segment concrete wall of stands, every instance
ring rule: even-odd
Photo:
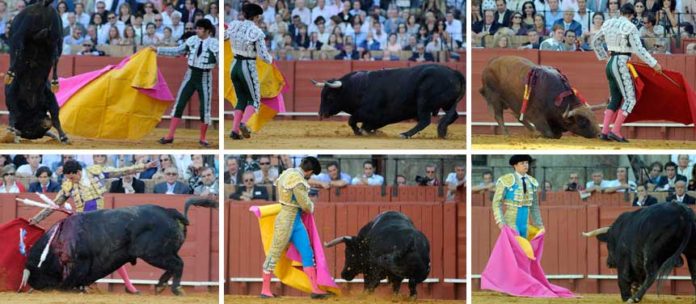
[[[216,209],[193,207],[189,211],[190,226],[189,224],[186,240],[179,252],[184,262],[184,268],[182,282],[185,288],[198,291],[216,291],[219,275],[219,247],[218,238],[219,232],[218,213]],[[105,208],[109,209],[148,204],[154,204],[169,208],[174,208],[183,213],[184,202],[190,196],[182,195],[138,194],[129,195],[121,194],[106,194],[104,198],[105,202]],[[0,194],[0,222],[7,222],[18,217],[29,219],[41,210],[34,207],[28,207],[14,200],[18,197],[29,198],[33,200],[39,200],[35,194]],[[147,285],[138,284],[140,280],[158,280],[164,271],[150,265],[139,259],[135,266],[128,264],[127,268],[131,279],[136,283],[136,287],[144,291],[154,290],[154,283]],[[65,217],[63,213],[56,212],[41,223],[46,230],[59,220]],[[99,284],[101,289],[112,289],[117,292],[124,292],[122,283],[112,283],[110,284]],[[104,278],[118,280],[122,279],[115,273]],[[169,290],[164,293],[169,295]]]
[[[331,79],[337,79],[348,73],[353,71],[376,70],[387,68],[402,68],[415,65],[418,63],[406,61],[331,61],[280,61],[276,62],[279,69],[283,74],[288,84],[289,90],[283,94],[287,112],[318,112],[321,99],[321,89],[316,87],[312,84],[311,80],[323,81]],[[466,70],[465,62],[459,62],[455,63],[441,63],[457,70],[465,74]],[[461,112],[466,111],[466,99],[464,98],[458,104],[457,110]],[[317,120],[319,116],[295,116],[294,119],[313,120]],[[225,102],[225,112],[234,110],[229,102]],[[461,115],[457,122],[465,123],[465,116]],[[344,117],[339,118],[332,118],[338,120],[348,120]],[[231,114],[226,118],[231,119]]]
[[[65,55],[60,58],[58,69],[59,77],[68,77],[83,73],[97,70],[103,68],[107,65],[114,65],[119,63],[124,58],[120,57],[99,57],[83,56]],[[159,68],[169,87],[172,94],[175,98],[185,74],[187,67],[186,59],[183,57],[174,58],[161,56],[157,58]],[[197,94],[194,94],[184,112],[184,116],[193,116],[197,118],[193,119],[187,119],[182,126],[189,128],[197,128],[200,123],[197,117],[201,117],[199,108],[200,102]],[[217,122],[219,104],[218,100],[218,73],[217,68],[213,70],[212,118]],[[6,111],[7,109],[5,101],[4,86],[0,86],[0,111]],[[9,55],[4,54],[0,56],[0,66],[9,67]],[[3,115],[0,118],[0,123],[7,124],[9,116]],[[171,102],[171,106],[162,114],[169,117],[174,102]],[[162,127],[168,125],[168,119],[163,119],[159,126]]]
[[[390,187],[383,193],[381,187],[353,186],[339,190],[322,190],[317,201],[315,213],[321,237],[325,240],[344,235],[356,235],[360,228],[381,212],[392,210],[403,212],[412,219],[417,228],[425,233],[431,244],[431,272],[428,278],[435,282],[420,284],[418,293],[420,298],[465,299],[466,284],[462,283],[466,276],[466,219],[465,188],[458,191],[456,202],[444,202],[444,196],[439,196],[437,187],[423,187],[413,186],[399,187],[399,193],[395,196]],[[265,257],[261,244],[258,221],[248,210],[251,205],[269,204],[269,201],[254,201],[250,202],[228,201],[226,205],[225,220],[225,245],[226,251],[225,292],[229,294],[255,295],[260,293],[261,266]],[[344,246],[340,245],[325,251],[330,271],[334,277],[339,278],[344,264]],[[362,290],[362,284],[348,283],[339,283],[346,293],[359,294]],[[287,295],[298,296],[302,293],[274,283],[274,291]],[[391,288],[384,283],[376,292],[386,295],[391,294]],[[401,294],[407,294],[407,284],[403,284]],[[450,283],[453,279],[460,279],[459,283]]]
[[[605,74],[605,62],[597,60],[593,52],[558,52],[531,50],[497,49],[472,49],[472,73],[471,77],[472,87],[472,108],[470,112],[472,116],[472,134],[502,134],[502,130],[496,124],[494,118],[489,112],[485,100],[478,91],[482,86],[481,78],[483,69],[492,58],[508,55],[524,57],[538,64],[552,66],[558,68],[567,76],[571,83],[587,100],[591,104],[600,104],[606,101],[609,96],[608,86]],[[696,140],[696,134],[692,127],[676,126],[630,126],[623,128],[629,133],[623,133],[633,138],[648,139]],[[671,55],[657,54],[656,58],[664,68],[676,71],[682,74],[689,83],[692,88],[696,88],[696,56],[680,54]],[[517,122],[508,112],[505,117],[505,121],[510,123]],[[511,132],[527,132],[520,127],[512,127]],[[604,111],[595,111],[600,123]],[[479,123],[487,123],[483,125]]]
[[[609,225],[622,213],[636,210],[622,193],[593,195],[585,201],[581,200],[577,192],[547,192],[545,200],[541,201],[542,216],[547,233],[542,261],[542,266],[552,283],[567,287],[576,292],[583,293],[615,293],[619,300],[616,269],[610,269],[605,265],[608,254],[606,244],[601,244],[594,238],[585,238],[580,233]],[[499,230],[493,220],[491,204],[492,193],[472,194],[472,236],[472,289],[480,290],[480,275],[488,261],[490,253],[499,234]],[[687,267],[683,266],[674,270],[661,286],[661,293],[692,295],[693,289]],[[659,194],[658,202],[664,201],[664,194]],[[656,283],[649,292],[655,293]]]

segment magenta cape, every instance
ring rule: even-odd
[[[502,230],[491,253],[489,260],[481,276],[481,289],[493,290],[516,296],[547,298],[563,298],[574,297],[573,293],[566,289],[552,284],[547,280],[541,265],[545,232],[541,232],[530,241],[536,260],[529,259],[520,246],[516,239],[517,233],[511,228],[505,225]]]

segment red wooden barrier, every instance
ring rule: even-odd
[[[424,202],[408,202],[392,203],[386,202],[319,203],[315,209],[315,215],[320,234],[325,241],[343,235],[357,235],[359,229],[380,213],[389,210],[394,210],[402,212],[410,217],[417,228],[428,237],[431,247],[431,271],[429,278],[439,279],[437,283],[422,284],[419,288],[419,296],[426,298],[438,298],[463,299],[465,295],[464,288],[443,282],[445,278],[465,277],[465,221],[465,204],[458,203]],[[228,201],[226,220],[227,275],[226,292],[233,294],[259,294],[261,284],[248,278],[259,278],[263,261],[265,255],[262,250],[257,219],[247,210],[253,205],[270,203],[265,201],[249,202]],[[339,277],[345,260],[343,245],[332,248],[328,248],[325,252],[330,271],[334,277]],[[362,284],[341,283],[342,288],[350,294],[362,291]],[[283,295],[303,295],[298,292],[274,283],[274,291],[280,288]],[[390,294],[390,289],[386,287],[378,288],[379,293]]]
[[[204,283],[202,287],[198,287],[195,289],[206,289],[206,282],[217,282],[219,277],[217,242],[218,238],[217,219],[217,210],[205,208],[193,207],[189,209],[189,224],[186,240],[179,252],[184,262],[184,272],[182,282],[190,281]],[[168,208],[174,208],[183,213],[184,202],[189,196],[176,195],[140,194],[127,195],[123,194],[105,194],[105,208],[109,209],[148,204],[156,204]],[[38,200],[35,194],[24,193],[19,195],[11,194],[0,194],[0,222],[6,222],[18,217],[29,218],[40,212],[39,208],[25,206],[15,201],[15,197],[23,197]],[[135,266],[127,265],[130,278],[134,280],[157,280],[162,275],[163,271],[148,264],[139,259]],[[65,217],[63,213],[55,212],[51,216],[42,222],[41,226],[47,229],[59,220]],[[117,275],[113,274],[106,278],[121,279]]]

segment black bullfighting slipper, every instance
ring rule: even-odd
[[[333,295],[329,293],[323,294],[321,294],[311,293],[310,296],[311,299],[326,299],[332,297]]]
[[[163,138],[160,138],[158,142],[161,144],[172,144],[174,142],[174,138],[168,139],[165,138],[165,137],[161,137]]]
[[[611,139],[609,139],[607,134],[600,134],[599,137],[600,140],[607,141],[611,141]]]
[[[625,143],[627,143],[630,142],[623,137],[620,137],[612,132],[609,132],[607,136],[610,139],[615,141]]]
[[[264,294],[260,294],[259,297],[263,299],[278,298],[282,298],[274,293],[273,296],[269,296]]]
[[[141,292],[137,290],[134,292],[129,291],[128,288],[125,288],[125,292],[128,294],[135,295],[140,295],[141,293]]]
[[[241,136],[237,133],[233,131],[230,134],[230,138],[232,138],[234,140],[241,140],[243,139],[242,136]]]
[[[206,141],[200,140],[199,139],[199,143],[202,147],[207,148],[211,145]]]
[[[241,134],[244,138],[248,138],[247,139],[251,137],[251,132],[247,127],[246,125],[242,124],[240,126],[240,130],[242,134]]]

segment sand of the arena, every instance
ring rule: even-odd
[[[92,292],[87,294],[60,292],[33,292],[29,294],[23,293],[4,292],[0,294],[0,303],[9,304],[24,304],[28,303],[37,304],[76,304],[80,303],[101,304],[127,304],[131,303],[144,304],[216,304],[220,301],[218,293],[188,293],[184,296],[178,297],[170,294],[155,295],[147,294],[139,295],[117,294],[106,292],[96,293]]]
[[[401,298],[392,300],[392,297],[384,297],[363,295],[351,296],[347,296],[331,298],[319,301],[316,303],[340,303],[363,304],[396,303],[446,303],[450,304],[459,303],[465,303],[465,300],[443,300],[419,299],[414,302],[409,300],[405,293]],[[237,296],[225,295],[225,304],[243,303],[244,304],[266,304],[272,302],[286,304],[306,304],[311,301],[309,297],[283,297],[277,301],[265,299],[261,299],[257,296]]]
[[[546,299],[532,298],[514,297],[499,293],[487,292],[473,292],[472,299],[472,304],[494,304],[507,303],[530,304],[561,304],[572,303],[591,304],[614,303],[622,303],[621,298],[619,294],[579,294],[580,298],[564,299]],[[664,295],[658,296],[654,294],[647,294],[640,303],[650,304],[651,303],[673,303],[677,304],[682,303],[694,303],[694,296],[680,296]]]
[[[14,143],[13,136],[6,130],[6,126],[0,126],[0,149],[104,149],[205,149],[198,144],[200,132],[199,129],[192,129],[178,128],[175,135],[175,140],[173,144],[161,145],[157,141],[169,132],[167,128],[156,128],[140,140],[130,140],[90,139],[68,134],[71,144],[63,144],[50,138],[46,137],[36,140],[28,140],[22,139],[19,144]],[[217,129],[210,127],[207,134],[207,139],[210,145],[208,149],[219,149],[219,134]]]
[[[232,149],[381,149],[466,149],[466,124],[451,124],[448,129],[447,139],[438,139],[437,134],[437,124],[432,124],[410,139],[401,139],[399,135],[415,126],[415,122],[400,123],[389,125],[381,129],[379,134],[368,136],[356,136],[346,122],[338,121],[325,121],[276,120],[269,122],[260,132],[252,134],[252,139],[236,140],[231,140],[228,136],[231,129],[232,121],[226,121],[225,136],[225,149]]]
[[[637,149],[696,149],[696,141],[662,140],[654,140],[628,139],[630,143],[623,143],[602,141],[598,139],[589,139],[577,136],[565,135],[559,139],[551,139],[536,137],[529,135],[480,135],[472,134],[472,148],[475,150],[516,150],[520,149],[541,150],[564,150],[568,149],[573,150],[614,150]]]

